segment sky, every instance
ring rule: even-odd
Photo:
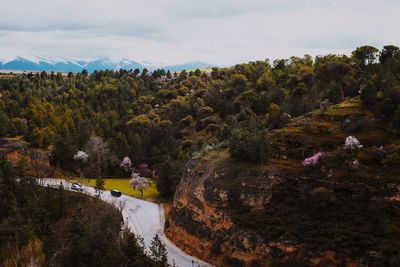
[[[256,60],[283,58],[307,54],[316,55],[331,53],[348,54],[355,48],[362,45],[372,45],[379,48],[387,44],[400,45],[400,1],[396,0],[223,0],[45,0],[0,0],[0,59],[6,60],[16,56],[41,56],[53,58],[87,59],[97,57],[126,58],[142,62],[150,62],[154,64],[175,64],[193,61],[200,61],[222,66]]]

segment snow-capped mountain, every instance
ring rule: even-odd
[[[0,60],[0,69],[7,70],[30,71],[43,71],[66,72],[80,72],[85,69],[90,73],[94,72],[96,70],[114,70],[125,69],[129,70],[138,68],[139,69],[147,68],[151,70],[159,68],[163,68],[172,72],[176,71],[180,71],[184,69],[191,70],[198,68],[202,68],[211,67],[211,65],[203,62],[192,62],[179,65],[163,66],[157,66],[156,64],[146,63],[141,63],[127,59],[116,60],[106,57],[87,60],[75,60],[59,58],[53,58],[51,59],[43,57],[35,57],[32,56],[28,57],[18,57],[6,60]]]
[[[111,69],[109,70],[128,69],[143,68],[144,66],[139,63],[129,60],[124,59],[119,61],[108,59],[110,58],[101,58],[90,60],[78,60],[78,61],[62,59],[49,59],[40,57],[29,59],[21,57],[17,57],[17,58],[0,63],[0,69],[13,70],[38,71],[72,72],[79,72],[85,69],[89,72],[93,72],[95,70],[100,70]]]
[[[214,65],[207,63],[198,61],[194,61],[194,62],[187,63],[176,65],[165,66],[164,69],[170,70],[172,72],[184,70],[194,70],[198,68],[199,69],[214,67]]]

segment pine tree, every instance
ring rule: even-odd
[[[157,233],[151,242],[150,251],[152,259],[154,260],[157,266],[163,266],[161,267],[168,266],[168,262],[167,251],[165,245],[166,244],[163,244],[158,235]]]
[[[126,263],[128,267],[145,266],[150,266],[151,264],[150,260],[146,255],[144,251],[144,245],[143,238],[132,233],[127,230],[126,229],[123,233],[123,237],[121,241],[121,249],[126,259]]]

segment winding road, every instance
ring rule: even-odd
[[[100,198],[104,201],[113,205],[122,210],[124,225],[128,227],[133,232],[143,238],[146,248],[149,248],[151,241],[157,233],[165,245],[168,253],[168,260],[171,265],[175,264],[176,266],[183,267],[206,267],[213,266],[186,253],[173,244],[164,234],[164,212],[162,206],[157,204],[145,201],[125,195],[117,198],[112,196],[109,191],[104,191]],[[62,184],[66,190],[70,190],[72,184],[67,181],[59,179],[41,179],[41,185],[46,186],[56,187]],[[95,196],[95,189],[87,186],[83,186],[83,193],[93,196]]]

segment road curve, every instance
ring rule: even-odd
[[[124,223],[131,231],[143,238],[146,248],[149,248],[151,241],[157,233],[165,245],[168,253],[168,260],[171,265],[175,264],[176,266],[183,267],[206,267],[213,266],[186,253],[173,244],[164,234],[164,212],[162,206],[157,204],[145,201],[125,195],[117,198],[112,196],[109,191],[104,191],[100,198],[104,201],[113,205],[122,210],[122,212]],[[65,180],[59,179],[51,179],[50,178],[40,180],[41,185],[46,186],[56,187],[62,184],[66,190],[70,190],[71,186],[71,183]],[[87,186],[83,186],[83,193],[93,196],[95,195],[95,189]]]

